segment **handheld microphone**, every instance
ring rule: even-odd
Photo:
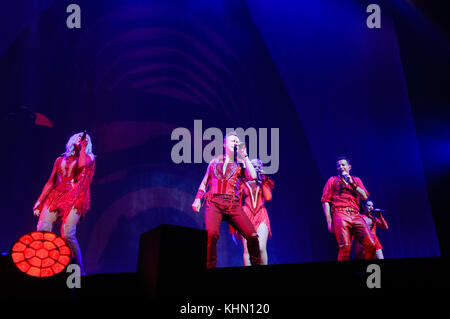
[[[348,174],[344,174],[344,171],[341,171],[341,175],[347,183],[350,183],[349,175]]]
[[[387,210],[381,209],[374,209],[373,212],[384,212]]]
[[[237,162],[238,148],[239,150],[242,149],[244,146],[245,148],[245,144],[244,142],[240,142],[236,144],[235,143],[234,150],[235,162]]]
[[[86,137],[87,133],[87,132],[85,129],[84,132],[81,138],[81,141],[84,141]]]

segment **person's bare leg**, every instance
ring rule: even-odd
[[[268,227],[265,223],[261,223],[258,228],[257,231],[259,239],[259,245],[262,265],[267,265],[268,263],[268,258],[266,246],[269,233]],[[243,256],[244,266],[250,266],[251,264],[250,262],[248,249],[247,245],[247,241],[242,236],[242,241],[244,249]]]
[[[37,226],[37,231],[47,231],[51,233],[54,222],[56,222],[58,216],[56,212],[50,212],[47,206],[45,206],[42,210],[41,214],[40,214]]]
[[[376,259],[384,259],[384,257],[382,249],[378,249],[377,251],[376,249]]]
[[[259,239],[260,252],[262,265],[267,265],[268,263],[267,245],[267,241],[269,233],[269,229],[265,223],[261,223],[258,228],[257,231]]]
[[[246,239],[242,236],[241,236],[243,247],[243,260],[244,266],[251,266],[249,252],[248,253],[247,243]]]
[[[72,252],[72,255],[75,259],[77,264],[80,266],[81,274],[84,274],[84,266],[82,260],[81,252],[76,236],[76,227],[80,218],[80,216],[75,208],[73,208],[62,223],[61,232],[62,237],[65,239]]]

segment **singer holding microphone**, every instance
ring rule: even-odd
[[[376,244],[371,232],[363,218],[359,213],[359,199],[368,200],[369,194],[359,177],[350,176],[351,165],[348,158],[344,157],[337,158],[337,167],[338,175],[329,178],[324,188],[321,200],[329,232],[335,235],[339,247],[338,260],[349,260],[350,256],[351,246],[353,236],[361,244],[364,249],[364,254],[363,259],[375,259],[375,254]]]
[[[205,226],[208,234],[207,241],[207,268],[215,268],[217,260],[217,243],[220,231],[220,225],[223,219],[226,221],[240,233],[247,241],[247,245],[250,257],[250,261],[251,265],[260,265],[261,262],[258,235],[253,225],[241,207],[241,195],[239,191],[242,183],[246,180],[255,180],[257,176],[255,169],[249,159],[246,150],[245,144],[241,144],[236,132],[229,132],[224,139],[224,154],[215,158],[210,162],[192,205],[193,210],[198,213],[201,207],[201,200],[204,196],[206,200],[205,215]],[[240,156],[240,159],[237,158],[237,152]]]
[[[378,238],[376,233],[377,227],[381,229],[388,230],[388,225],[386,221],[382,215],[383,210],[379,209],[374,209],[374,204],[370,199],[362,203],[362,209],[361,214],[364,220],[371,231],[376,243],[376,259],[384,259],[383,251],[382,246]],[[357,259],[364,259],[364,247],[360,243],[356,243],[354,249],[355,255]]]
[[[34,215],[39,217],[37,228],[38,231],[52,231],[53,224],[60,218],[62,219],[61,236],[65,239],[71,250],[76,263],[80,265],[81,273],[85,274],[81,254],[76,235],[76,228],[80,218],[84,216],[90,207],[90,187],[95,169],[95,159],[92,150],[91,137],[85,132],[72,135],[66,145],[66,152],[56,159],[49,179],[45,185],[42,192],[33,209]]]

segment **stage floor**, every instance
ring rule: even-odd
[[[175,265],[166,271],[160,271],[156,284],[150,288],[140,273],[117,273],[85,275],[80,278],[80,288],[68,289],[67,284],[69,273],[62,273],[52,278],[34,278],[19,272],[12,263],[9,256],[2,256],[1,265],[0,285],[1,297],[9,299],[48,298],[81,300],[82,299],[145,299],[149,301],[166,301],[179,306],[190,304],[235,302],[239,303],[272,303],[302,296],[353,296],[399,295],[430,295],[437,294],[447,288],[449,283],[449,259],[445,257],[392,259],[372,261],[322,262],[272,265],[255,267],[238,267],[210,269],[203,269],[196,272],[183,273],[183,265]]]

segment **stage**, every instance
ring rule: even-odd
[[[358,260],[283,264],[248,267],[221,267],[213,269],[205,269],[206,249],[206,231],[170,225],[162,225],[141,235],[138,268],[136,272],[120,273],[100,273],[81,276],[78,287],[68,289],[68,283],[74,282],[70,277],[73,273],[65,271],[51,278],[35,278],[20,272],[13,263],[9,255],[1,256],[1,293],[3,298],[12,299],[44,299],[51,298],[71,300],[100,299],[119,299],[161,301],[174,306],[195,302],[199,304],[232,302],[239,303],[279,304],[300,296],[346,296],[417,295],[433,295],[443,292],[449,283],[448,270],[450,265],[448,257],[384,259],[386,260]],[[173,254],[175,245],[179,245],[179,253]]]
[[[317,0],[280,1],[256,0],[79,0],[0,1],[0,80],[0,131],[2,142],[0,197],[0,294],[3,299],[40,299],[70,301],[126,299],[138,300],[183,318],[212,317],[259,313],[273,319],[281,308],[295,314],[308,297],[335,297],[364,302],[367,310],[374,309],[365,297],[438,295],[448,287],[450,239],[448,230],[450,199],[449,26],[444,1],[401,0],[397,1]],[[383,260],[347,260],[350,256],[371,259],[375,254]],[[242,267],[246,261],[265,265]],[[43,240],[27,235],[41,233]],[[76,263],[86,273],[79,276]]]

